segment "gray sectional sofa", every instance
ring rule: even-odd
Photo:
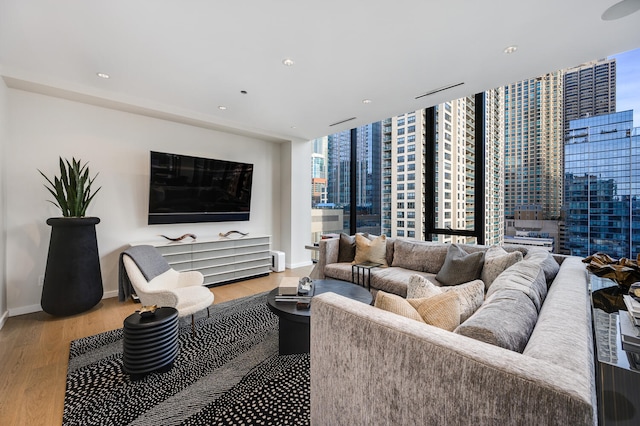
[[[591,314],[585,265],[580,258],[551,255],[522,247],[523,259],[494,277],[486,297],[480,308],[454,331],[448,331],[330,293],[317,296],[313,299],[311,322],[311,421],[317,425],[506,425],[592,425],[597,423]],[[372,292],[382,291],[406,297],[408,283],[413,275],[419,275],[439,286],[437,275],[447,256],[448,245],[387,238],[386,247],[387,268],[374,268],[371,275]],[[312,277],[351,280],[351,263],[339,262],[340,240],[336,239],[320,241],[320,254]],[[519,347],[510,347],[509,334],[521,322],[531,325]],[[467,252],[489,250],[483,246],[463,246]]]

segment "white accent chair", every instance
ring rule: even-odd
[[[192,332],[195,336],[195,324],[194,313],[206,308],[209,316],[209,308],[214,300],[214,295],[207,287],[203,286],[204,276],[198,271],[179,272],[171,268],[148,282],[134,261],[130,257],[125,255],[122,259],[128,277],[132,286],[143,305],[156,305],[160,307],[172,307],[176,309],[180,318],[191,314]]]

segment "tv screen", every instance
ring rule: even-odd
[[[251,164],[151,151],[149,206],[148,224],[155,224],[236,221],[249,221],[252,183],[253,165]]]

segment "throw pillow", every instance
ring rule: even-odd
[[[443,266],[437,274],[436,279],[444,285],[455,285],[471,281],[479,278],[483,266],[484,252],[481,251],[469,254],[456,244],[451,244],[448,248],[446,257]]]
[[[483,270],[482,268],[481,278],[487,289],[488,289],[496,278],[505,270],[514,264],[523,259],[523,254],[519,251],[515,251],[510,253],[506,252],[503,248],[497,245],[492,246],[485,252]]]
[[[476,280],[466,283],[454,286],[439,287],[434,284],[425,277],[416,274],[411,276],[407,288],[407,299],[431,297],[444,292],[450,292],[455,293],[458,297],[460,308],[460,324],[465,321],[481,306],[484,301],[485,291],[485,284],[480,280]]]
[[[423,319],[407,300],[398,295],[387,293],[383,291],[378,291],[375,300],[374,306],[380,309],[400,315],[424,323]]]
[[[549,287],[559,271],[560,266],[551,253],[545,250],[533,248],[529,250],[524,258],[528,260],[538,261],[544,272],[546,282]]]
[[[445,260],[447,252],[447,246],[439,243],[410,241],[399,239],[395,243],[395,249],[393,259],[391,265],[395,267],[400,267],[411,270],[431,273],[435,274],[440,270]]]
[[[536,308],[530,298],[522,292],[517,290],[506,289],[495,293],[489,297],[473,316],[456,328],[454,332],[468,337],[514,351],[522,353],[530,337],[538,317]]]
[[[367,262],[379,263],[383,267],[387,267],[388,265],[386,261],[386,236],[382,235],[377,237],[372,240],[367,239],[364,235],[356,234],[355,238],[356,244],[356,252],[353,264],[359,264]]]
[[[458,327],[460,323],[460,309],[457,295],[453,292],[445,292],[428,298],[414,299],[406,299],[409,303],[418,313],[424,322],[433,326],[444,329],[448,331],[452,331]]]
[[[530,260],[526,259],[511,266],[496,278],[487,292],[487,299],[494,293],[506,289],[517,290],[522,292],[528,296],[534,304],[539,312],[545,299],[548,291],[543,270],[540,265]]]
[[[355,257],[356,245],[355,240],[355,236],[350,236],[342,232],[339,237],[339,243],[338,262],[352,262]]]

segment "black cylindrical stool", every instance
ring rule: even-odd
[[[135,313],[129,316],[124,320],[123,361],[124,371],[136,378],[150,372],[157,371],[168,371],[172,366],[178,351],[178,312],[175,308],[167,307],[156,308],[155,313],[144,317],[140,313]]]

